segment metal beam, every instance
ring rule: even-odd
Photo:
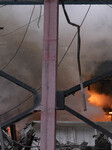
[[[56,84],[57,66],[57,60],[58,42],[58,9],[59,7],[58,0],[45,0],[44,3],[44,45],[43,55],[42,72],[42,94],[41,113],[41,138],[40,149],[43,150],[55,150],[55,145],[56,137],[55,133],[56,123]]]
[[[5,128],[12,125],[13,124],[29,116],[32,114],[33,114],[34,111],[33,108],[31,108],[23,112],[18,115],[17,115],[14,117],[2,123],[1,126],[3,128]]]
[[[112,71],[111,71],[109,72],[108,72],[99,76],[96,77],[90,80],[83,82],[83,86],[84,88],[91,85],[92,84],[97,82],[101,80],[107,78],[105,77],[109,77],[112,76]],[[63,96],[64,94],[64,97],[66,97],[72,94],[76,94],[74,93],[78,91],[82,88],[80,88],[80,84],[78,85],[77,85],[67,90],[63,91],[64,92]],[[61,90],[61,92],[62,92],[62,91]]]
[[[0,77],[1,75],[4,79],[5,78],[10,81],[19,86],[33,93],[33,94],[37,94],[37,91],[35,89],[23,82],[8,74],[2,71],[0,71]]]
[[[2,129],[3,128],[7,128],[6,127],[10,126],[15,123],[31,115],[35,112],[40,111],[41,108],[39,107],[40,103],[40,99],[38,95],[35,95],[34,98],[34,103],[33,107],[23,112],[18,115],[15,116],[8,120],[7,120],[1,124]]]
[[[100,126],[96,124],[82,115],[81,114],[77,112],[65,105],[64,107],[66,111],[67,111],[75,116],[89,125],[94,128],[101,132],[108,137],[110,137],[112,140],[112,133]]]
[[[25,5],[28,4],[33,5],[34,4],[39,5],[44,4],[44,0],[0,0],[0,4],[3,5],[4,4],[15,5],[20,4],[21,6],[21,4]],[[76,4],[74,5],[81,4],[112,4],[112,0],[64,0],[64,3],[67,4]]]
[[[13,123],[10,127],[11,132],[11,136],[13,140],[17,141],[16,129],[16,125],[14,124]]]

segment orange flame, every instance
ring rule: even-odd
[[[11,132],[10,127],[5,128],[7,129],[8,133],[8,134],[11,138]]]
[[[112,108],[112,96],[110,95],[100,94],[92,91],[88,91],[88,92],[90,96],[88,99],[89,102],[94,105],[99,107],[104,108],[105,106],[109,106],[107,107]],[[108,114],[109,115],[105,115],[101,117],[96,116],[95,119],[95,121],[110,121],[111,119],[111,117],[112,113],[112,112],[110,112],[111,114],[109,114],[109,111]]]
[[[90,96],[88,100],[89,100],[89,102],[96,106],[102,107],[107,106],[112,107],[112,96],[103,94],[99,94],[94,92],[91,92],[89,91]]]
[[[109,112],[109,115],[112,115],[112,112]]]
[[[101,116],[97,116],[92,120],[97,121],[110,121],[111,120],[111,116],[109,115],[104,115],[103,117],[103,114],[101,118]]]

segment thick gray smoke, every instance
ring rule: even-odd
[[[112,45],[111,40],[112,36],[111,31],[112,30],[111,19],[112,9],[109,9],[108,6],[92,6],[88,15],[81,29],[81,62],[83,78],[85,80],[90,78],[93,76],[96,69],[103,62],[108,61],[112,59],[111,50]],[[40,21],[40,28],[37,27],[37,21],[33,22],[30,26],[24,41],[19,52],[13,61],[8,66],[4,71],[25,82],[35,88],[40,87],[41,83],[41,73],[42,67],[41,63],[42,59],[43,39],[43,16]],[[57,85],[58,90],[65,90],[79,83],[79,79],[77,65],[77,43],[76,38],[58,69],[58,87]],[[0,35],[5,34],[25,24],[27,24],[32,10],[33,6],[4,6],[0,11],[0,26],[4,26],[4,30],[0,31]],[[6,80],[1,78],[0,81],[0,91],[1,113],[5,112],[17,104],[21,102],[31,94],[29,93]],[[0,37],[0,68],[2,69],[7,63],[14,54],[20,43],[23,35],[25,31],[26,25],[25,27],[7,36]],[[64,53],[68,47],[76,31],[76,28],[72,27],[67,23],[61,7],[60,6],[59,29],[59,48],[58,61],[60,61]],[[78,111],[86,115],[92,119],[99,113],[98,109],[87,101],[88,109],[87,113],[83,113],[83,107],[81,98],[80,91],[75,94],[74,98],[73,95],[66,99],[66,104]],[[87,5],[83,6],[77,6],[66,6],[69,15],[72,22],[80,24],[83,19],[88,7]],[[77,120],[73,116],[64,111],[57,111],[57,120]],[[19,107],[17,112],[21,112],[31,106],[33,102],[33,99],[30,100],[20,107]],[[40,10],[40,6],[36,6],[36,8],[32,20],[39,17]],[[40,118],[40,115],[36,115],[30,118],[34,120]],[[15,112],[14,110],[10,115],[10,118]],[[103,112],[104,111],[100,110],[102,116]],[[86,99],[89,97],[86,95]]]
[[[101,94],[111,95],[112,97],[112,82],[111,77],[108,77],[104,79],[95,83],[92,85],[91,86],[90,90],[98,93]],[[95,75],[90,78],[95,77],[96,77],[96,76],[104,74],[108,72],[112,71],[112,61],[106,61],[104,62],[103,62],[99,65],[97,67],[94,73],[94,74]]]

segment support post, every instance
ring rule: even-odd
[[[13,124],[10,126],[11,132],[11,136],[13,140],[17,141],[16,130],[16,126],[17,125]]]
[[[41,112],[41,138],[40,149],[43,150],[55,150],[56,132],[55,134],[56,118],[56,87],[57,61],[58,42],[58,16],[59,0],[44,0],[44,48],[43,53],[42,72],[42,93]]]

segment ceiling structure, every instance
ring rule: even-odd
[[[65,0],[63,1],[67,4],[112,4],[112,0]],[[35,4],[39,5],[44,3],[44,0],[0,0],[0,4]]]

